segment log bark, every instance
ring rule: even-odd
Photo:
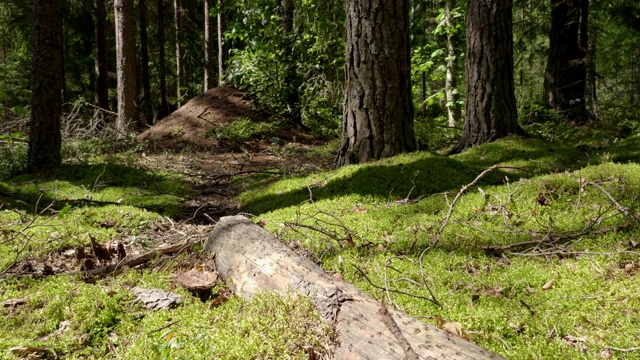
[[[222,217],[210,235],[204,250],[215,254],[215,264],[220,275],[237,295],[247,299],[262,291],[284,292],[293,290],[309,296],[314,301],[321,316],[327,321],[332,323],[337,333],[337,344],[333,355],[335,359],[405,359],[405,351],[385,325],[379,313],[380,304],[376,300],[349,284],[335,279],[310,260],[299,255],[279,242],[272,234],[242,216]],[[421,359],[501,359],[501,357],[459,337],[426,324],[400,312],[388,309],[409,344]]]

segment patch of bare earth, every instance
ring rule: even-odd
[[[264,172],[288,174],[305,172],[328,168],[331,164],[328,160],[308,155],[313,146],[321,143],[299,128],[282,129],[277,135],[283,142],[276,147],[269,143],[269,139],[253,139],[241,144],[229,144],[218,141],[213,134],[217,127],[229,124],[237,119],[246,118],[256,122],[271,122],[270,115],[255,108],[250,98],[241,91],[232,87],[225,86],[212,89],[194,98],[175,112],[163,119],[140,135],[140,140],[147,143],[149,151],[140,159],[140,165],[149,169],[160,169],[187,175],[198,194],[195,198],[187,200],[186,209],[194,214],[194,223],[210,223],[221,216],[234,214],[240,211],[237,203],[233,200],[236,190],[232,184],[232,178],[253,173]]]

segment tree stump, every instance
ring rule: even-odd
[[[380,305],[377,301],[350,284],[336,279],[310,260],[299,255],[278,241],[271,233],[241,216],[222,217],[206,241],[205,250],[215,254],[215,263],[219,274],[236,294],[248,300],[261,291],[285,292],[293,290],[310,297],[325,320],[334,324],[337,335],[338,344],[334,350],[334,359],[404,359],[406,355],[401,345],[384,323],[379,311]],[[457,336],[424,323],[393,309],[387,309],[408,342],[420,359],[502,359],[501,357]]]

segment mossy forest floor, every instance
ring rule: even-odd
[[[244,213],[336,275],[409,314],[434,325],[455,324],[469,340],[510,359],[640,359],[640,223],[640,136],[605,143],[571,141],[560,145],[537,138],[511,137],[450,157],[428,152],[415,152],[364,165],[334,169],[330,167],[336,144],[287,143],[270,135],[258,151],[239,138],[233,151],[169,150],[151,151],[143,146],[113,153],[69,158],[55,177],[45,178],[22,174],[0,181],[0,358],[40,357],[74,359],[305,359],[327,355],[332,336],[307,300],[292,293],[284,297],[266,293],[249,302],[226,294],[221,283],[209,295],[197,296],[175,285],[172,275],[194,268],[209,270],[212,263],[202,252],[200,242],[221,215]],[[196,244],[176,253],[160,255],[143,264],[108,275],[91,275],[83,271],[113,262],[92,257],[91,239],[108,246],[119,244],[131,255],[190,240]],[[171,309],[150,311],[134,300],[133,287],[164,289],[182,295],[182,304]],[[432,296],[439,305],[423,299]]]

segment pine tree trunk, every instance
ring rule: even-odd
[[[184,10],[182,4],[182,0],[174,0],[174,19],[176,43],[176,64],[177,84],[176,91],[178,108],[181,106],[183,98],[183,89],[186,89],[186,84],[185,57],[185,51],[182,44],[183,34],[183,30]]]
[[[490,0],[486,1],[467,1],[467,16],[466,85],[465,118],[462,139],[450,152],[451,154],[462,152],[473,146],[493,141],[505,136],[522,132],[517,122],[517,114],[514,87],[514,80],[512,20],[512,0]]]
[[[50,173],[55,172],[61,164],[61,125],[60,121],[62,101],[62,92],[64,88],[64,77],[61,0],[34,0],[34,15],[33,42],[31,85],[32,91],[28,159],[28,170],[32,172],[43,172]]]
[[[137,95],[136,63],[135,58],[135,26],[133,16],[133,0],[114,0],[116,39],[116,59],[117,81],[118,115],[116,126],[118,132],[123,135],[130,131],[134,131],[139,129],[137,109],[136,105]]]
[[[141,58],[142,64],[141,69],[142,71],[141,78],[143,86],[143,106],[147,126],[153,124],[153,115],[151,93],[150,77],[148,44],[147,21],[146,13],[147,9],[146,1],[140,0],[139,1],[140,36]]]
[[[366,0],[347,0],[346,5],[346,45],[345,72],[346,76],[344,109],[341,144],[337,160],[339,166],[365,162],[415,150],[416,146],[413,125],[413,107],[411,95],[409,42],[408,0],[377,1],[373,2]]]
[[[204,0],[204,59],[205,63],[204,72],[204,92],[216,86],[215,85],[215,80],[214,75],[215,71],[214,60],[214,28],[212,22],[212,18],[209,14],[214,0]]]
[[[161,102],[159,112],[159,119],[163,118],[169,114],[169,109],[167,97],[166,74],[166,56],[164,30],[165,26],[164,7],[164,0],[157,0],[156,6],[158,19],[157,20],[158,31],[157,44],[159,53],[158,60],[158,73],[160,85],[160,92]]]
[[[583,123],[587,121],[585,93],[587,69],[588,42],[587,29],[589,0],[552,0],[552,22],[551,26],[549,55],[545,74],[544,89],[544,100],[548,107],[559,111],[561,115],[577,123]]]
[[[96,105],[103,109],[108,110],[109,106],[108,92],[109,84],[107,61],[106,30],[106,17],[105,0],[94,0],[94,7],[96,23],[95,34],[96,50],[95,61],[96,83]]]

